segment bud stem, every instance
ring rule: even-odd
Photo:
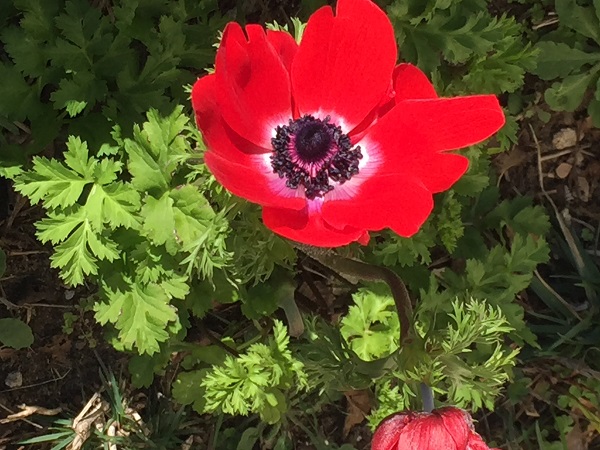
[[[434,408],[434,402],[433,391],[430,386],[423,382],[420,382],[420,389],[423,405],[423,410],[428,413],[432,412]]]

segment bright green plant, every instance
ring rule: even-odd
[[[398,410],[398,404],[407,409],[418,409],[417,394],[421,381],[434,387],[435,392],[447,399],[448,403],[473,410],[484,407],[493,408],[494,400],[505,383],[509,380],[512,367],[516,364],[517,350],[512,350],[503,343],[504,336],[512,329],[499,309],[488,306],[484,302],[471,300],[465,302],[458,299],[452,302],[452,313],[446,315],[436,315],[437,324],[429,322],[429,315],[418,311],[416,324],[419,338],[414,346],[399,354],[396,367],[383,375],[376,383],[379,406],[372,414],[369,420],[374,427],[386,416]],[[418,319],[427,315],[427,321]],[[448,319],[447,325],[439,326],[445,323],[444,318]]]
[[[229,258],[223,243],[227,225],[222,213],[215,212],[197,186],[190,184],[178,187],[188,159],[194,156],[185,134],[192,134],[187,121],[180,108],[163,120],[152,110],[144,127],[135,127],[133,139],[123,138],[117,128],[113,134],[115,145],[106,145],[98,150],[98,157],[91,156],[86,143],[77,138],[69,138],[64,162],[36,157],[31,171],[22,173],[15,178],[15,188],[35,202],[43,201],[49,215],[36,224],[41,242],[51,242],[55,247],[52,266],[60,269],[61,277],[70,285],[79,285],[90,275],[100,287],[99,299],[94,308],[97,320],[103,324],[112,323],[118,331],[117,337],[120,347],[150,354],[159,351],[159,346],[181,327],[177,305],[170,302],[184,300],[192,290],[192,279],[211,276]],[[123,181],[122,173],[127,166],[129,180]]]
[[[368,361],[379,359],[390,354],[398,349],[400,326],[394,301],[391,295],[385,292],[378,295],[373,291],[366,289],[360,289],[353,297],[354,305],[350,306],[348,313],[341,321],[340,332],[352,351],[356,353],[359,358]]]
[[[242,354],[236,357],[228,356],[222,365],[217,365],[197,379],[197,384],[204,389],[204,407],[202,412],[208,413],[217,411],[235,415],[247,415],[252,412],[258,414],[265,423],[277,423],[288,410],[287,392],[295,393],[307,389],[308,385],[306,375],[303,370],[303,364],[292,356],[289,346],[289,338],[282,323],[276,320],[273,329],[274,336],[267,345],[260,343],[253,344]]]

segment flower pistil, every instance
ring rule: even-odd
[[[322,196],[334,189],[335,183],[342,184],[350,179],[359,172],[359,161],[363,157],[360,146],[353,146],[348,135],[343,133],[341,127],[331,123],[330,115],[321,120],[311,115],[305,115],[295,120],[290,119],[287,125],[276,126],[275,136],[272,140],[273,152],[270,158],[273,172],[278,174],[280,178],[286,178],[286,186],[291,189],[296,189],[302,185],[305,189],[306,198],[311,199]]]

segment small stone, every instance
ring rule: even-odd
[[[552,140],[553,145],[555,149],[560,150],[575,146],[577,143],[577,133],[575,129],[571,128],[564,128],[557,132],[554,136]]]
[[[578,195],[582,202],[588,202],[590,199],[590,186],[588,180],[584,177],[581,176],[577,178]]]
[[[16,371],[8,374],[5,380],[5,385],[12,389],[15,388],[21,387],[23,382],[23,378],[21,373],[20,371]]]
[[[567,177],[570,173],[572,169],[572,165],[568,163],[561,163],[556,169],[556,174],[559,178],[563,179]]]

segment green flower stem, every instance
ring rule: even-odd
[[[423,410],[428,413],[433,411],[434,407],[434,402],[433,391],[430,386],[423,382],[420,382],[420,389],[423,405]]]
[[[292,295],[286,295],[280,302],[280,306],[283,310],[285,314],[288,323],[289,329],[289,335],[293,337],[297,337],[301,336],[304,332],[304,323],[303,319],[295,300]]]
[[[389,286],[396,305],[400,323],[400,331],[399,342],[401,349],[412,330],[412,307],[409,295],[405,285],[399,276],[390,269],[370,264],[360,261],[340,256],[327,249],[321,249],[309,246],[298,244],[294,245],[311,257],[325,266],[343,275],[368,281],[379,281],[384,282]]]

